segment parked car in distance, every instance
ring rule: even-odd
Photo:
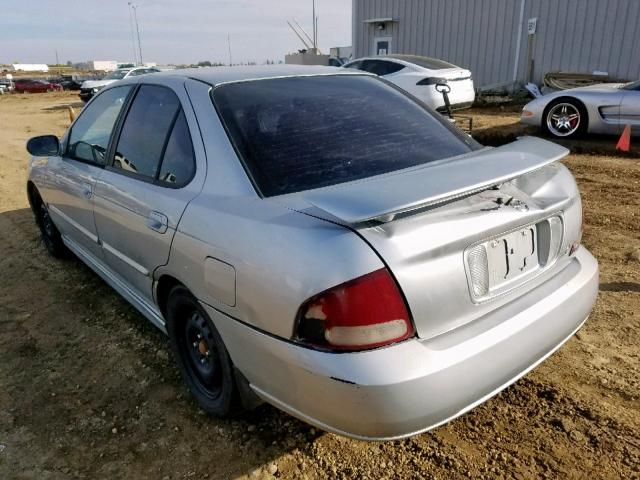
[[[7,93],[13,91],[15,87],[13,81],[9,79],[0,79],[0,90],[4,91],[3,92],[3,93]]]
[[[14,82],[14,88],[15,92],[20,93],[40,93],[58,91],[62,91],[62,86],[58,85],[60,84],[50,82],[45,80],[35,79],[19,79]]]
[[[559,138],[573,138],[585,133],[608,134],[620,134],[626,125],[630,125],[632,135],[640,135],[640,80],[629,83],[614,83],[600,84],[558,91],[536,98],[524,106],[521,116],[522,123],[539,127],[545,132]]]
[[[118,69],[110,73],[101,79],[97,80],[87,80],[82,83],[79,96],[83,102],[87,102],[99,91],[106,86],[123,79],[150,73],[160,72],[159,69],[152,67],[136,67],[132,68],[126,68]]]
[[[62,75],[54,80],[54,81],[62,86],[64,90],[68,90],[75,91],[80,90],[82,83],[87,80],[81,76],[75,75]]]
[[[451,89],[448,95],[452,110],[463,109],[471,106],[475,99],[475,94],[472,73],[468,70],[438,59],[412,55],[401,55],[397,54],[362,58],[346,63],[344,68],[361,70],[378,75],[410,93],[433,108],[442,111],[445,107],[444,97],[436,88],[437,84],[447,83]]]
[[[569,151],[557,144],[529,137],[498,148],[482,147],[423,103],[374,75],[333,67],[280,65],[276,66],[189,69],[125,79],[98,92],[60,140],[54,136],[35,137],[26,144],[32,156],[26,190],[46,248],[57,257],[73,252],[170,338],[171,347],[184,380],[204,411],[223,416],[264,400],[320,428],[362,439],[396,439],[431,429],[480,404],[528,372],[569,339],[588,317],[599,289],[596,259],[581,245],[582,213],[579,191],[569,170],[559,162]]]

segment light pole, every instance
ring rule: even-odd
[[[140,60],[140,64],[143,65],[143,58],[142,56],[141,45],[139,27],[137,17],[137,8],[139,7],[132,3],[130,3],[130,5],[133,10],[134,21],[135,23],[137,35],[138,45],[139,54]]]
[[[134,27],[133,20],[132,6],[132,2],[128,2],[129,10],[130,29],[132,45],[133,59],[134,66],[138,63],[137,60],[135,41]]]
[[[312,5],[313,25],[312,23],[313,29],[313,45],[314,49],[317,49],[317,35],[316,26],[317,28],[315,9],[315,0],[312,0]]]

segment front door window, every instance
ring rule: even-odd
[[[91,103],[86,106],[73,126],[69,135],[67,155],[72,158],[96,164],[103,165],[105,161],[105,154],[114,125],[130,91],[131,86],[122,86],[109,89],[98,95]]]

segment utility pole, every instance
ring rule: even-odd
[[[131,4],[131,6],[133,10],[134,20],[136,28],[138,44],[139,55],[140,59],[140,64],[143,65],[143,58],[142,56],[141,45],[139,27],[137,17],[137,8],[138,8],[135,4]]]
[[[228,45],[229,62],[229,66],[232,66],[232,62],[231,47],[230,40],[230,36],[228,33],[227,37]]]
[[[133,19],[132,6],[132,2],[128,2],[129,10],[130,29],[132,45],[133,61],[134,65],[137,65],[137,58],[135,42],[134,26]]]
[[[58,53],[57,49],[55,49],[56,67],[58,64],[59,66],[59,62]]]

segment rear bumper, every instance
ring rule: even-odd
[[[475,94],[474,85],[471,80],[452,82],[449,85],[451,90],[448,94],[450,104],[452,109],[458,109],[467,108],[471,106],[475,100]],[[445,104],[443,95],[437,91],[433,84],[428,86],[418,86],[414,87],[409,91],[415,96],[435,109],[442,110],[445,108]]]
[[[326,353],[300,347],[265,334],[232,319],[212,308],[206,307],[219,330],[234,362],[246,377],[257,394],[273,405],[320,428],[351,437],[370,440],[391,440],[420,433],[453,419],[486,400],[524,375],[557,349],[578,330],[592,309],[598,290],[598,268],[596,260],[586,249],[580,248],[567,266],[549,281],[476,322],[429,340],[414,339],[389,347],[361,353]]]

